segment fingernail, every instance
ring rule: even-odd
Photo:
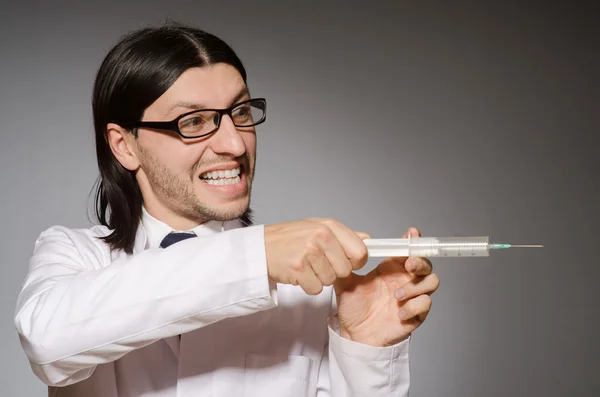
[[[404,298],[405,294],[405,292],[403,288],[400,288],[395,291],[395,298],[399,300]]]
[[[406,314],[404,310],[400,310],[398,313],[398,317],[401,319],[405,319],[404,318]]]

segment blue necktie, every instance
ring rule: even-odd
[[[171,232],[164,238],[160,244],[161,249],[162,248],[166,248],[171,245],[183,240],[195,237],[197,237],[197,235],[193,233],[173,232]]]

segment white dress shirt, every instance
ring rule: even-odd
[[[243,227],[239,219],[225,222],[210,221],[192,229],[199,236],[179,242],[165,249],[159,248],[160,241],[173,229],[151,216],[144,210],[132,253],[111,250],[100,238],[111,232],[103,225],[81,230],[55,226],[41,233],[35,244],[27,275],[17,302],[15,322],[22,346],[36,375],[48,386],[50,396],[105,397],[270,396],[287,397],[407,396],[409,387],[408,339],[390,347],[369,346],[342,338],[338,333],[334,289],[327,286],[319,296],[306,295],[300,287],[270,282],[267,272],[263,225]]]

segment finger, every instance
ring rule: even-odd
[[[314,273],[320,281],[322,285],[328,286],[333,284],[337,277],[336,273],[333,268],[324,251],[319,248],[319,253],[311,257],[311,255],[307,258],[311,266]]]
[[[415,257],[409,257],[404,264],[405,268],[408,272],[413,273],[417,275],[426,275],[432,273],[432,263],[427,258]],[[404,233],[403,238],[407,238],[410,234],[411,237],[421,237],[421,233],[417,228],[413,227],[409,227],[406,233]]]
[[[406,260],[404,265],[406,270],[411,273],[421,276],[425,276],[432,273],[432,264],[430,260],[426,258],[420,257],[411,257]]]
[[[334,231],[326,225],[318,221],[320,228],[316,230],[317,235],[313,237],[315,245],[312,249],[314,254],[308,257],[312,259],[316,256],[324,256],[323,258],[328,262],[328,266],[331,267],[337,277],[347,277],[353,270],[352,264],[346,255],[343,248]],[[317,260],[315,263],[319,263]]]
[[[409,227],[407,231],[403,234],[402,238],[408,238],[409,234],[412,237],[421,237],[421,233],[420,232],[417,228],[413,227]]]
[[[386,260],[390,261],[397,265],[403,266],[406,272],[411,273],[417,276],[426,276],[432,273],[433,269],[433,265],[429,259],[422,257],[392,257],[390,258],[386,258]]]
[[[420,295],[407,301],[402,305],[398,313],[398,317],[402,320],[407,320],[415,318],[421,319],[425,319],[431,308],[432,302],[430,295]]]
[[[323,248],[325,257],[331,269],[332,269],[336,276],[341,278],[348,277],[352,273],[353,267],[352,263],[346,255],[342,246],[339,241],[336,240],[335,243],[331,243],[322,247]]]
[[[305,267],[304,265],[304,269],[298,276],[298,285],[309,295],[317,295],[322,292],[323,286],[321,282],[312,269],[312,266],[307,262]]]
[[[401,287],[395,291],[395,295],[396,299],[403,301],[408,300],[423,294],[431,295],[433,293],[438,289],[440,282],[438,276],[434,273],[424,277],[418,277],[406,283]]]
[[[335,235],[341,246],[346,257],[352,265],[352,269],[356,270],[362,268],[366,263],[368,259],[368,251],[366,246],[362,240],[357,234],[357,233],[339,222],[332,219],[321,219],[320,222],[328,227]]]
[[[370,239],[372,237],[367,233],[353,230],[356,235],[362,240]]]
[[[416,330],[421,324],[424,320],[422,322],[418,316],[407,320],[401,320],[401,323],[404,330],[409,334]]]

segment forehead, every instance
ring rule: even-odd
[[[195,104],[194,108],[225,108],[231,105],[234,99],[247,89],[240,73],[231,65],[220,63],[199,68],[191,68],[185,71],[166,92],[147,108],[146,115],[167,116],[177,114],[190,109],[188,105],[180,106],[178,104]]]

